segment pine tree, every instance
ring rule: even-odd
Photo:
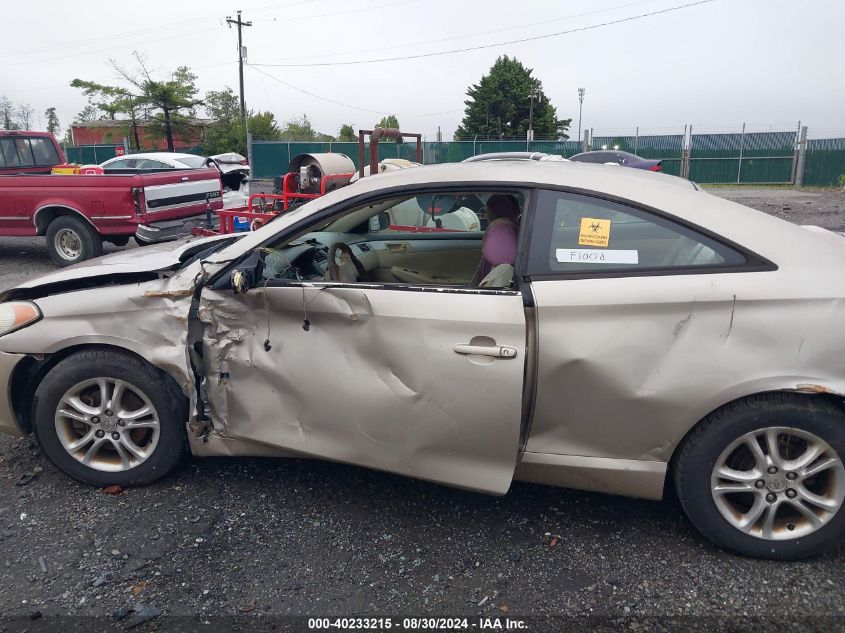
[[[533,90],[542,95],[542,83],[532,76],[532,71],[516,59],[503,56],[497,59],[487,75],[482,76],[481,80],[468,88],[465,113],[461,124],[455,133],[455,140],[492,139],[514,140],[526,138],[530,118],[536,139],[549,139],[564,140],[572,119],[558,119],[556,109],[545,95],[538,99],[534,99],[532,117],[530,96]]]

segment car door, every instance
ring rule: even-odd
[[[239,296],[228,288],[203,290],[198,314],[205,327],[203,350],[212,423],[223,435],[284,449],[298,455],[336,460],[469,489],[502,494],[508,490],[515,468],[520,432],[527,329],[522,295],[517,289],[486,289],[455,286],[286,280],[267,281]]]
[[[538,194],[526,266],[536,307],[539,344],[536,401],[525,453],[665,462],[688,427],[684,421],[698,419],[723,402],[718,398],[743,380],[742,366],[728,361],[748,355],[765,353],[770,341],[760,341],[760,350],[743,350],[733,333],[754,330],[757,320],[771,318],[776,310],[746,307],[755,287],[767,284],[765,277],[774,265],[745,250],[674,219],[631,204],[568,192],[546,191]],[[736,302],[745,293],[745,304]]]

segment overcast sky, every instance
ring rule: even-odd
[[[107,83],[116,82],[107,60],[132,65],[132,50],[140,51],[162,75],[182,64],[196,71],[201,92],[238,86],[236,32],[224,23],[239,7],[254,25],[244,31],[250,65],[245,70],[247,107],[272,111],[281,122],[306,112],[318,130],[336,134],[342,122],[370,128],[385,113],[396,113],[403,129],[434,138],[439,125],[447,141],[461,120],[466,89],[488,71],[498,55],[513,55],[533,70],[562,118],[571,117],[577,129],[579,86],[586,89],[582,124],[598,133],[682,131],[686,122],[701,130],[738,129],[744,120],[755,129],[793,129],[801,119],[813,136],[845,136],[845,38],[845,2],[837,0],[718,0],[644,18],[521,43],[499,43],[598,25],[694,2],[687,0],[287,0],[272,5],[266,0],[179,2],[174,0],[61,2],[0,0],[4,36],[0,40],[0,95],[34,106],[41,127],[45,108],[56,106],[63,129],[86,104],[85,97],[67,84],[76,77]],[[405,57],[492,44],[496,46],[458,53],[352,65],[268,66],[258,64],[306,64]],[[279,81],[326,99],[304,94]]]

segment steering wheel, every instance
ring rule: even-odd
[[[336,260],[337,252],[339,251],[348,255],[349,259],[355,267],[358,274],[359,281],[368,281],[367,272],[360,260],[355,256],[349,245],[341,242],[336,242],[329,247],[328,254],[328,261],[329,279],[332,281],[341,281],[339,267]]]

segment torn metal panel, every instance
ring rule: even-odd
[[[167,278],[160,278],[123,285],[105,285],[83,294],[59,293],[39,297],[36,301],[43,314],[43,320],[3,338],[4,352],[30,354],[37,350],[39,354],[53,354],[67,348],[82,345],[109,345],[130,350],[171,375],[187,396],[193,392],[193,375],[187,360],[186,347],[187,324],[192,294],[197,277],[202,271],[199,263],[195,263]]]
[[[845,304],[840,288],[820,278],[809,280],[798,275],[786,282],[783,272],[605,278],[531,283],[537,307],[539,359],[536,400],[527,452],[667,462],[679,441],[701,418],[726,403],[747,395],[768,391],[795,390],[814,393],[845,392],[845,380],[841,371],[841,343],[832,344],[831,335],[841,342],[839,319]],[[794,299],[783,300],[780,283],[799,288]]]
[[[486,492],[504,493],[510,485],[516,460],[520,422],[525,326],[521,295],[516,293],[442,292],[416,292],[315,283],[296,286],[257,288],[240,297],[231,291],[203,290],[197,315],[205,326],[203,346],[208,378],[208,403],[214,432],[240,440],[256,442],[305,455],[346,462]],[[479,335],[519,349],[519,360],[497,359],[482,364],[453,350],[454,346],[467,343]]]

